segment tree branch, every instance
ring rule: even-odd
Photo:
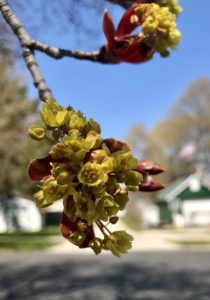
[[[78,50],[68,50],[59,48],[45,44],[31,38],[31,37],[19,20],[8,4],[6,0],[0,0],[0,10],[5,20],[8,24],[21,44],[23,56],[28,69],[32,76],[34,85],[38,89],[40,98],[42,101],[46,101],[52,94],[46,83],[46,82],[40,71],[34,52],[36,50],[44,53],[56,59],[60,59],[64,57],[70,57],[75,58],[81,60],[88,60],[94,62],[109,64],[115,64],[119,62],[112,57],[108,56],[106,50],[105,45],[98,50],[93,52],[86,52]],[[123,1],[111,0],[107,1],[122,5]],[[126,1],[127,4],[133,1]],[[124,4],[125,8],[127,5]]]
[[[92,52],[87,52],[79,50],[71,50],[63,49],[48,45],[40,42],[41,41],[34,40],[30,39],[32,40],[26,41],[25,46],[26,46],[32,50],[37,50],[46,54],[51,57],[55,59],[61,59],[65,57],[70,57],[75,58],[81,60],[86,60],[94,62],[102,63],[107,64],[114,64],[119,63],[111,57],[107,55],[106,51],[104,46],[99,49],[99,50]]]
[[[113,4],[119,5],[126,9],[128,8],[136,2],[136,0],[106,0],[109,2]]]
[[[35,87],[38,89],[40,98],[43,101],[45,101],[52,95],[39,69],[38,62],[37,64],[36,58],[33,52],[29,47],[25,46],[26,44],[30,43],[31,38],[21,23],[15,15],[9,6],[6,0],[0,0],[0,9],[2,13],[3,17],[17,37],[21,45],[23,54],[27,67],[29,70],[32,76]]]

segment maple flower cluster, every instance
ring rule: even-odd
[[[134,158],[127,143],[112,138],[106,139],[101,138],[99,124],[92,119],[87,120],[80,111],[76,111],[71,107],[63,107],[50,97],[42,106],[40,113],[41,118],[45,126],[41,127],[31,126],[28,131],[30,137],[38,141],[45,139],[52,139],[54,144],[45,158],[31,160],[28,171],[30,179],[39,182],[39,191],[34,196],[37,206],[41,208],[49,206],[58,200],[63,199],[64,210],[61,219],[61,232],[64,237],[80,248],[90,247],[97,255],[103,250],[110,250],[114,255],[119,256],[131,248],[132,236],[122,230],[111,232],[107,224],[115,224],[118,220],[117,213],[124,209],[129,199],[128,191],[156,191],[165,187],[151,176],[160,173],[164,170],[158,165],[150,161],[139,161]],[[99,228],[100,237],[95,235],[95,225]]]
[[[158,191],[165,186],[152,177],[164,171],[159,165],[151,161],[145,160],[138,161],[132,154],[128,144],[113,138],[102,139],[99,124],[92,119],[88,120],[80,111],[76,111],[71,107],[64,107],[58,104],[53,98],[49,98],[42,106],[40,115],[45,127],[31,126],[28,131],[30,137],[38,141],[45,139],[52,139],[53,145],[45,158],[31,160],[28,171],[30,179],[39,182],[39,190],[34,196],[37,206],[41,208],[49,206],[58,200],[63,199],[64,208],[60,225],[62,235],[71,242],[80,248],[90,247],[97,255],[103,250],[108,250],[117,256],[127,252],[132,246],[132,236],[121,230],[111,232],[108,225],[117,223],[119,211],[124,210],[129,198],[129,191],[144,192]],[[138,63],[144,62],[152,58],[156,51],[163,57],[169,56],[169,49],[176,49],[181,37],[180,33],[176,27],[176,19],[181,10],[177,0],[139,0],[126,11],[116,30],[109,12],[105,11],[103,19],[103,28],[107,41],[105,48],[106,53],[110,61]],[[141,32],[132,34],[140,26]],[[99,230],[99,234],[94,230],[97,226]]]
[[[175,50],[181,39],[181,34],[176,25],[176,20],[181,11],[181,7],[179,5],[177,0],[138,0],[134,5],[127,9],[127,10],[121,19],[116,30],[109,12],[107,10],[104,12],[103,23],[103,30],[107,40],[105,49],[108,57],[109,57],[115,61],[121,61],[133,63],[141,63],[147,61],[152,58],[155,52],[158,52],[162,57],[166,57],[170,54],[169,49]],[[141,28],[140,32],[136,33],[137,26]]]

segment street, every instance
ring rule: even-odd
[[[17,253],[1,253],[0,260],[0,300],[73,300],[121,300],[125,299],[164,300],[210,300],[210,252],[199,250],[184,251],[172,251],[132,252],[120,258],[116,258],[110,255],[103,255],[96,257],[93,255],[84,253],[80,255],[64,254],[50,254],[49,252]]]

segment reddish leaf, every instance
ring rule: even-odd
[[[144,62],[150,58],[153,54],[153,49],[142,42],[143,38],[136,34],[132,35],[133,30],[141,25],[142,19],[137,19],[137,22],[131,22],[131,17],[135,15],[137,17],[135,11],[136,6],[141,4],[137,3],[139,4],[134,5],[127,10],[123,16],[120,22],[116,31],[112,20],[110,15],[107,10],[104,12],[103,21],[103,30],[107,40],[107,44],[105,48],[107,52],[107,56],[118,61],[133,63],[140,63]],[[148,1],[140,1],[143,3]]]
[[[62,235],[67,239],[77,230],[77,221],[75,222],[70,221],[66,214],[64,213],[63,213],[61,218],[61,222],[60,227]]]
[[[148,178],[150,179],[146,181],[139,184],[139,190],[143,192],[153,192],[158,191],[166,187],[164,186],[166,185],[161,184],[159,181],[155,180],[151,177]]]
[[[134,42],[136,43],[132,43],[123,49],[123,48],[118,50],[117,48],[116,52],[116,56],[118,59],[118,60],[131,63],[140,63],[144,62],[150,57],[153,52],[152,48],[150,48],[143,43],[139,42]]]
[[[113,138],[107,138],[109,139],[104,139],[103,141],[106,145],[111,153],[112,153],[123,150],[124,149],[129,148],[127,143],[119,140],[117,140]]]
[[[35,159],[30,162],[28,169],[28,174],[31,180],[36,181],[38,181],[42,179],[42,178],[51,174],[51,167],[50,163],[52,160],[50,155],[47,156],[47,157],[39,159]]]
[[[62,235],[65,237],[63,238],[69,239],[77,230],[78,232],[78,223],[81,221],[87,224],[87,228],[85,232],[85,239],[83,243],[78,247],[81,248],[85,248],[89,247],[89,245],[90,241],[95,237],[93,227],[92,225],[88,225],[86,221],[81,219],[82,218],[78,218],[73,222],[70,220],[64,212],[62,215],[60,227]]]
[[[112,47],[114,42],[115,32],[115,28],[111,17],[108,11],[109,10],[105,10],[104,12],[103,19],[103,31],[106,37],[108,45],[108,48]]]
[[[164,172],[164,170],[161,166],[154,162],[149,160],[141,160],[141,162],[140,160],[134,170],[142,174],[144,174],[146,172],[150,174],[150,175],[154,175],[159,174],[163,172]]]
[[[131,20],[131,16],[135,15],[135,9],[136,5],[135,5],[131,7],[125,12],[125,13],[121,19],[119,24],[117,28],[116,35],[116,37],[121,37],[130,35],[133,30],[139,26],[139,24],[137,23],[131,23],[130,18]]]

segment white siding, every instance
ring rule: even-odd
[[[183,202],[183,206],[182,207],[185,224],[187,226],[201,226],[210,225],[210,200],[187,200]]]
[[[38,209],[33,201],[26,199],[18,197],[14,197],[16,198],[8,199],[6,200],[1,202],[0,209],[0,232],[13,231],[18,230],[31,232],[40,230],[42,226],[42,220],[41,215]]]

